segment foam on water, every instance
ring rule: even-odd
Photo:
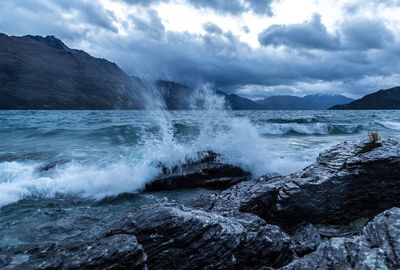
[[[161,163],[168,167],[172,167],[197,157],[198,153],[202,151],[211,150],[221,154],[221,161],[239,166],[252,172],[255,177],[267,172],[272,163],[267,161],[272,156],[260,146],[266,143],[264,139],[247,118],[235,118],[228,113],[225,101],[222,96],[214,94],[208,85],[203,85],[196,90],[189,101],[192,109],[201,111],[198,116],[199,128],[199,133],[197,137],[185,143],[178,140],[174,135],[174,127],[170,114],[167,110],[160,90],[149,83],[145,83],[147,90],[145,97],[148,112],[158,127],[159,132],[155,134],[150,132],[145,135],[140,146],[135,148],[133,154],[119,158],[112,158],[96,162],[91,162],[75,160],[61,164],[45,172],[38,170],[43,164],[39,162],[14,161],[0,163],[0,206],[14,202],[29,196],[42,196],[49,197],[61,194],[70,194],[97,199],[125,192],[134,192],[143,188],[145,183],[155,178],[160,172],[159,164]]]
[[[291,135],[289,134],[298,135],[316,135],[345,134],[349,134],[356,133],[363,129],[363,127],[358,125],[340,124],[314,123],[268,123],[257,126],[262,134],[269,135]]]
[[[396,130],[399,131],[400,129],[400,122],[385,121],[385,122],[380,123],[385,127],[392,130]]]
[[[256,177],[269,172],[288,174],[300,169],[311,163],[320,151],[326,147],[355,135],[365,139],[369,130],[379,130],[381,135],[399,136],[400,125],[398,121],[399,115],[394,113],[378,115],[368,112],[362,112],[355,114],[351,112],[266,112],[255,111],[233,113],[228,107],[223,97],[214,93],[209,85],[201,85],[187,101],[195,112],[171,112],[166,110],[163,89],[159,89],[152,81],[141,83],[147,111],[135,112],[27,112],[15,112],[15,117],[0,112],[0,132],[3,139],[0,143],[0,207],[30,196],[50,197],[70,195],[98,199],[123,193],[140,191],[146,183],[161,174],[160,163],[168,167],[172,167],[198,157],[199,152],[211,150],[220,154],[222,162],[239,166],[249,171]]]

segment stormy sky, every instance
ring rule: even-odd
[[[400,0],[300,0],[114,0],[0,0],[0,32],[12,35],[54,35],[62,40],[70,47],[84,50],[97,57],[105,58],[116,63],[129,74],[169,79],[191,85],[209,82],[221,89],[255,99],[270,95],[283,94],[303,95],[317,93],[342,94],[355,98],[376,90],[400,85]]]

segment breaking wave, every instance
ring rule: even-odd
[[[52,197],[61,194],[71,194],[89,198],[98,199],[126,192],[135,192],[141,190],[146,183],[160,174],[160,162],[169,168],[196,158],[199,152],[211,150],[221,154],[222,162],[239,166],[249,171],[256,177],[281,166],[271,154],[261,146],[267,143],[256,128],[248,119],[236,117],[229,113],[223,97],[216,95],[207,84],[198,88],[189,100],[191,108],[197,111],[188,116],[192,121],[192,126],[174,122],[173,116],[166,109],[158,90],[149,83],[147,91],[148,109],[145,114],[136,116],[136,121],[144,122],[120,125],[108,122],[105,126],[97,126],[92,129],[86,127],[80,129],[71,124],[71,130],[67,127],[50,129],[43,133],[36,128],[31,139],[55,143],[59,147],[68,146],[72,149],[59,151],[68,152],[67,159],[57,154],[47,157],[23,160],[11,159],[0,163],[0,206],[8,204],[30,196]],[[78,137],[81,139],[81,145],[74,145]],[[102,145],[108,146],[101,150]]]
[[[337,124],[335,125],[323,123],[268,123],[270,124],[265,124],[259,127],[261,133],[265,135],[329,135],[350,134],[354,134],[359,132],[364,128],[359,125],[343,125]]]
[[[223,97],[214,93],[209,85],[200,86],[187,101],[193,111],[167,112],[162,93],[152,82],[143,83],[147,111],[139,111],[39,112],[18,112],[0,115],[0,207],[31,196],[48,197],[73,195],[91,199],[99,199],[124,193],[138,192],[149,182],[161,173],[160,163],[167,167],[172,167],[197,158],[199,152],[212,151],[219,153],[222,162],[238,166],[252,173],[254,177],[271,172],[286,174],[296,171],[311,163],[321,149],[347,137],[354,136],[364,137],[369,130],[377,130],[393,135],[400,129],[400,124],[396,115],[375,116],[367,112],[356,114],[344,112],[278,112],[262,112],[258,111],[234,112],[229,110]]]
[[[385,122],[381,122],[380,124],[386,128],[393,130],[399,131],[400,129],[400,122],[395,122],[387,121]]]

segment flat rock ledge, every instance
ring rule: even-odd
[[[223,191],[199,197],[187,206],[163,203],[143,206],[128,214],[109,229],[88,240],[71,242],[62,241],[53,244],[7,247],[0,247],[0,269],[218,269],[400,269],[400,207],[400,146],[398,140],[385,140],[375,147],[366,147],[367,142],[342,143],[320,154],[316,162],[303,170],[288,176],[272,174],[250,181],[244,181]]]

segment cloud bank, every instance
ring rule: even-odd
[[[388,1],[385,6],[380,2],[371,0],[366,4],[358,0],[343,6],[343,17],[339,18],[333,27],[327,28],[318,12],[301,22],[289,24],[275,24],[267,26],[258,35],[259,46],[254,47],[244,41],[236,34],[209,20],[202,22],[203,32],[193,33],[167,30],[156,9],[157,5],[177,2],[172,0],[114,0],[135,10],[123,17],[107,8],[99,1],[71,0],[50,1],[44,0],[2,0],[0,4],[0,32],[13,35],[37,34],[42,35],[56,35],[70,46],[86,50],[95,56],[105,58],[115,62],[130,74],[154,73],[179,82],[193,85],[203,82],[212,82],[218,87],[253,98],[259,98],[272,93],[279,94],[296,93],[300,95],[318,92],[345,94],[352,97],[357,97],[378,88],[400,85],[400,42],[396,29],[400,29],[399,22],[385,20],[378,16],[366,16],[376,8],[399,8],[399,1]],[[232,1],[216,0],[197,1],[183,0],[180,3],[205,12],[212,12],[222,16],[240,16],[244,14],[269,18],[274,15],[273,5],[280,1],[236,0]],[[254,31],[243,24],[243,32],[248,33]],[[354,16],[345,15],[352,11]]]

